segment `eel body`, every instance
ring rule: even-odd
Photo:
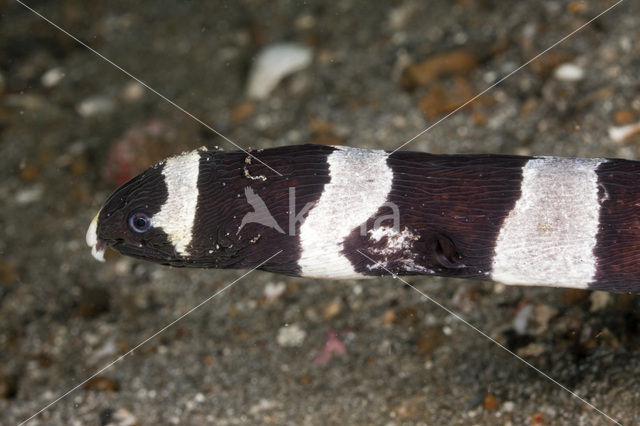
[[[373,277],[383,275],[436,275],[491,280],[507,284],[552,286],[640,293],[640,162],[617,159],[596,159],[494,155],[436,155],[414,152],[392,152],[342,147],[303,145],[252,151],[252,157],[241,151],[224,152],[201,149],[173,157],[157,164],[117,189],[94,218],[86,235],[95,257],[101,259],[107,245],[126,255],[168,265],[210,268],[253,268],[280,250],[279,254],[259,267],[263,270],[297,276],[337,279]]]

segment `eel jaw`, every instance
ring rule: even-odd
[[[91,247],[91,253],[95,259],[101,262],[105,262],[104,255],[107,246],[106,241],[99,239],[97,235],[97,229],[99,212],[93,219],[90,224],[86,234],[86,239],[87,245]]]

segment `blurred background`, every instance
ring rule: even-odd
[[[63,0],[54,2],[28,1],[28,5],[241,146],[259,148],[311,142],[388,149],[396,148],[606,9],[613,1],[396,0],[392,1],[190,1],[90,2]],[[29,424],[127,425],[168,424],[606,424],[604,417],[402,283],[389,278],[364,281],[328,281],[293,278],[254,272],[34,418]],[[109,254],[106,263],[95,262],[83,240],[88,224],[110,192],[129,178],[164,157],[203,145],[231,150],[233,146],[17,2],[0,0],[0,391],[0,424],[17,424],[243,274],[239,271],[173,269]],[[438,153],[492,153],[640,158],[640,3],[626,1],[403,148]],[[484,282],[435,278],[409,278],[411,283],[623,424],[640,422],[640,297],[558,289],[511,287]],[[263,83],[252,89],[251,78]]]

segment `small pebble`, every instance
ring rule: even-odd
[[[440,84],[435,84],[419,102],[419,107],[427,119],[433,119],[453,111],[461,107],[473,97],[474,93],[468,81],[461,77],[456,77],[454,87],[450,88]],[[469,107],[473,102],[466,105],[465,107]],[[478,103],[479,99],[473,101]]]
[[[264,295],[267,299],[272,300],[276,299],[282,295],[286,289],[286,284],[283,282],[272,283],[270,282],[265,285],[264,291]]]
[[[395,321],[396,315],[394,311],[395,310],[389,309],[383,314],[382,319],[382,323],[386,325],[390,325],[391,324]]]
[[[622,109],[624,110],[620,110],[616,111],[613,117],[615,123],[619,125],[629,124],[630,123],[634,121],[635,117],[634,113],[631,111],[627,109]]]
[[[120,386],[117,381],[112,379],[105,376],[96,376],[91,379],[85,383],[83,387],[87,390],[97,391],[102,392],[107,391],[114,392],[119,390]]]
[[[403,72],[402,81],[402,86],[408,90],[421,86],[427,85],[443,77],[466,74],[477,67],[478,61],[475,55],[465,50],[461,49],[441,54],[437,54],[422,62],[408,66]]]
[[[547,330],[551,319],[557,315],[558,309],[546,304],[536,304],[533,309],[533,313],[532,318],[537,326],[530,330],[530,334],[539,335],[545,334]]]
[[[27,182],[31,182],[36,180],[39,177],[40,173],[39,169],[35,165],[25,164],[24,167],[21,166],[20,174],[19,175],[22,180]]]
[[[91,355],[88,359],[89,362],[94,363],[98,362],[102,359],[114,356],[117,353],[118,349],[116,342],[112,339],[108,339],[95,351]]]
[[[307,30],[312,28],[315,26],[316,22],[314,15],[309,13],[306,13],[299,16],[295,19],[294,24],[295,28],[299,30]]]
[[[425,403],[422,398],[418,397],[414,397],[407,400],[401,402],[395,407],[393,409],[391,413],[393,417],[397,417],[399,419],[406,420],[418,416],[422,413],[422,409],[421,405]],[[395,425],[397,423],[388,423],[387,426]],[[404,422],[401,424],[405,424]]]
[[[333,318],[341,312],[343,305],[340,299],[335,299],[326,305],[323,311],[324,317],[325,319],[329,319]]]
[[[282,406],[282,403],[276,400],[269,400],[264,398],[259,400],[257,404],[255,404],[249,408],[249,413],[254,415],[266,411],[272,410],[281,406]]]
[[[475,309],[477,304],[478,296],[478,287],[474,287],[460,286],[456,291],[453,296],[452,301],[456,308],[463,313],[468,313]]]
[[[572,63],[564,63],[559,66],[555,69],[553,74],[555,78],[562,81],[573,82],[578,81],[583,79],[585,75],[584,69]]]
[[[277,337],[276,339],[279,345],[285,347],[292,347],[301,346],[304,341],[306,337],[306,332],[302,329],[296,324],[292,324],[290,325],[281,327],[278,331]]]
[[[512,326],[514,330],[520,335],[523,335],[527,333],[527,329],[530,317],[533,311],[533,305],[529,304],[521,308],[517,313],[513,321]]]
[[[566,63],[570,63],[574,58],[574,54],[557,48],[550,51],[549,52],[530,64],[531,69],[535,72],[541,75],[548,76],[555,72],[556,69]]]
[[[407,3],[395,8],[390,10],[387,20],[390,28],[396,31],[404,29],[411,18],[416,16],[415,15],[417,5],[414,3]]]
[[[76,107],[77,113],[84,117],[92,117],[100,115],[105,115],[111,112],[115,107],[115,103],[110,99],[106,97],[102,96],[95,96],[86,99],[80,102]]]
[[[517,355],[521,357],[537,357],[545,353],[547,349],[543,345],[536,343],[531,343],[519,349],[516,352]]]
[[[312,50],[304,46],[293,43],[277,43],[265,47],[257,56],[254,61],[249,77],[246,91],[248,96],[257,99],[266,99],[277,86],[283,78],[308,66],[312,60]]]
[[[233,108],[232,113],[231,111],[232,121],[236,124],[241,124],[247,120],[255,110],[256,105],[252,102],[245,102],[240,104]]]
[[[45,72],[41,77],[41,84],[46,88],[52,88],[58,85],[66,75],[63,70],[63,69],[59,67],[55,67]]]
[[[610,347],[616,349],[620,347],[620,342],[618,338],[609,329],[605,327],[599,332],[594,336],[597,341]]]
[[[140,424],[134,415],[130,412],[123,408],[121,408],[111,413],[108,420],[105,424],[105,426],[134,426]]]
[[[544,416],[540,413],[536,413],[531,417],[530,424],[532,426],[541,425],[545,423],[545,421]]]
[[[538,106],[539,102],[537,99],[533,98],[529,98],[523,105],[520,110],[520,115],[524,117],[528,115],[534,111]]]
[[[571,1],[567,6],[567,11],[571,13],[578,14],[584,13],[588,11],[588,7],[586,3],[583,1]]]
[[[486,394],[484,397],[482,405],[484,410],[488,411],[496,409],[499,405],[499,404],[496,398],[493,394]]]
[[[7,95],[5,99],[5,105],[10,107],[17,108],[21,108],[25,110],[32,111],[38,110],[44,107],[47,103],[46,98],[40,95],[34,94],[16,94],[14,95]]]
[[[123,87],[121,95],[123,100],[127,102],[133,102],[138,100],[144,95],[145,91],[145,87],[137,81],[130,81]]]
[[[44,188],[40,185],[35,185],[28,188],[21,190],[16,193],[15,198],[17,204],[22,205],[31,204],[40,200],[44,192]]]
[[[611,301],[611,294],[607,292],[601,291],[595,291],[590,294],[590,312],[596,312],[604,309]]]
[[[435,326],[423,328],[419,333],[417,342],[418,352],[420,355],[424,356],[428,355],[443,344],[445,340],[445,334],[441,327]]]

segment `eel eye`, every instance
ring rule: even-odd
[[[146,214],[142,213],[134,213],[129,219],[129,225],[132,230],[138,233],[144,233],[150,228],[151,224],[151,220]]]

